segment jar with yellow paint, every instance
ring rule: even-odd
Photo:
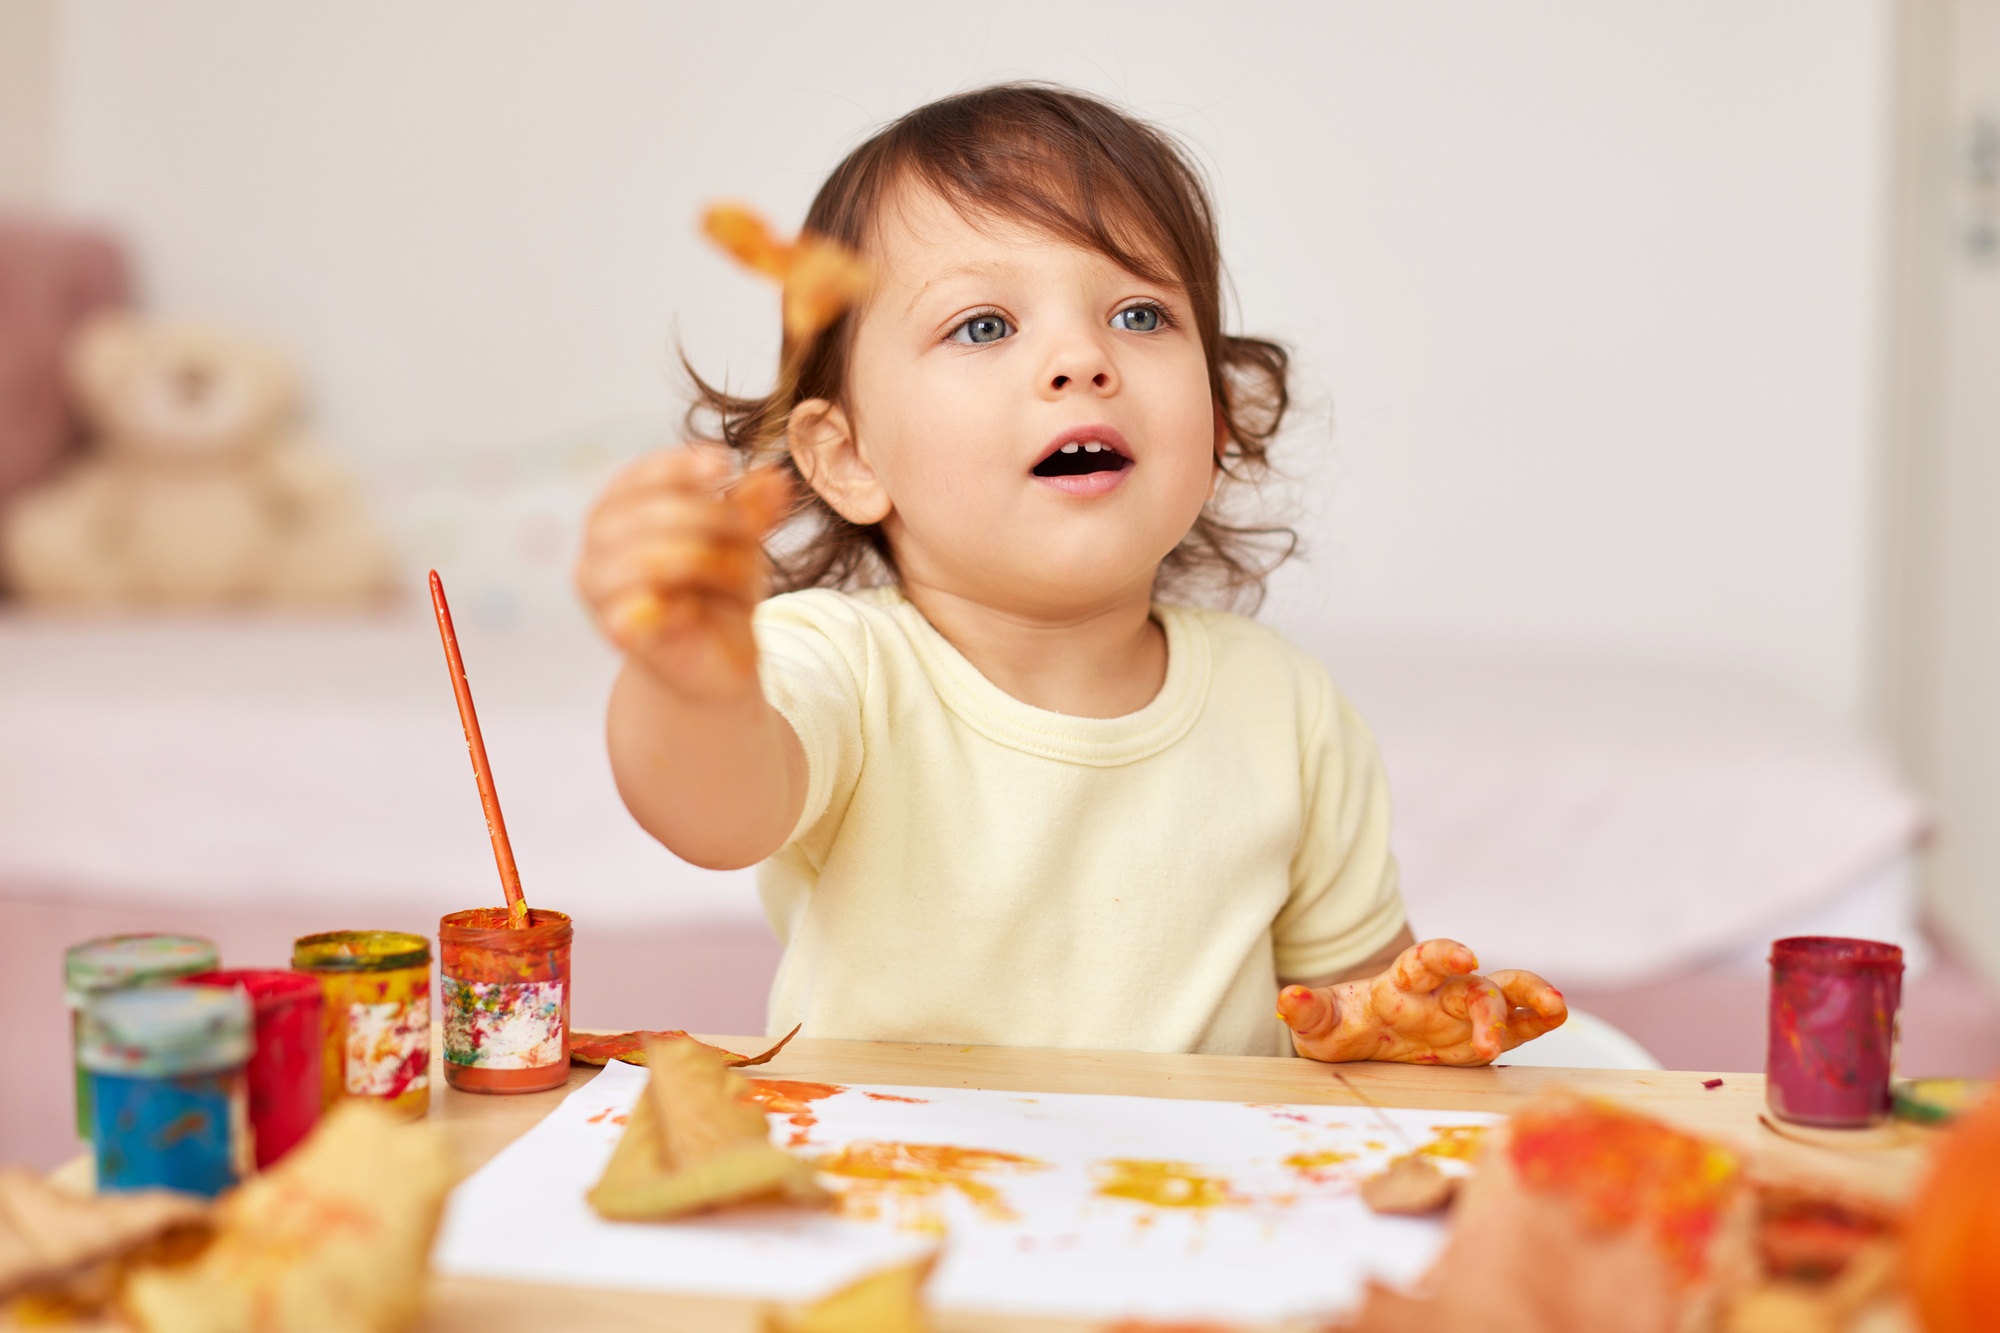
[[[329,1106],[345,1097],[368,1097],[414,1118],[428,1112],[431,1031],[430,942],[422,935],[385,931],[337,931],[303,937],[295,941],[292,967],[318,976],[324,998],[324,1101]]]

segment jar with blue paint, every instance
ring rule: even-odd
[[[67,1004],[71,1011],[76,1093],[76,1133],[81,1140],[91,1139],[91,1117],[87,1074],[80,1060],[82,1010],[93,998],[129,988],[166,985],[180,979],[218,967],[217,945],[206,938],[176,934],[138,933],[91,939],[65,951],[65,987]]]
[[[212,1196],[236,1183],[250,1172],[252,1147],[247,1118],[246,1066],[251,1054],[252,1008],[242,989],[164,987],[122,991],[92,999],[82,1010],[79,1058],[89,1080],[93,1143],[99,1190],[112,1191],[159,1187]]]

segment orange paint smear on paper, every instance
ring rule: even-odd
[[[1482,1125],[1434,1126],[1434,1137],[1414,1150],[1411,1156],[1453,1161],[1470,1162],[1475,1158],[1484,1140],[1487,1126]]]
[[[610,1108],[606,1108],[587,1119],[586,1123],[593,1124],[607,1123],[613,1126],[625,1126],[628,1122],[629,1114],[624,1112],[615,1112]]]
[[[899,1209],[901,1224],[910,1229],[942,1233],[943,1223],[935,1201],[948,1190],[964,1198],[989,1220],[1004,1222],[1017,1218],[998,1189],[984,1177],[996,1174],[1017,1174],[1048,1169],[1048,1164],[1032,1158],[996,1150],[901,1142],[859,1141],[818,1160],[814,1165],[822,1175],[834,1177],[844,1213],[863,1218],[878,1218],[891,1203]]]
[[[1642,1225],[1659,1253],[1680,1280],[1693,1284],[1705,1274],[1708,1250],[1743,1180],[1738,1158],[1725,1148],[1607,1104],[1589,1103],[1554,1110],[1522,1113],[1512,1121],[1508,1154],[1517,1175],[1529,1191],[1557,1194],[1574,1203],[1591,1225],[1618,1232]]]
[[[810,1143],[810,1129],[818,1123],[811,1103],[848,1091],[845,1086],[827,1083],[788,1080],[750,1079],[740,1098],[768,1114],[786,1116],[795,1130],[786,1143],[790,1147],[801,1147]]]
[[[869,1091],[864,1093],[865,1098],[877,1101],[910,1104],[929,1104],[928,1099]]]
[[[1355,1160],[1357,1154],[1336,1150],[1293,1154],[1283,1159],[1283,1165],[1300,1176],[1316,1184],[1329,1183],[1340,1178],[1340,1174],[1329,1169]]]
[[[1102,1197],[1119,1198],[1159,1207],[1198,1209],[1246,1202],[1224,1178],[1207,1175],[1192,1165],[1180,1162],[1139,1159],[1113,1159],[1097,1164],[1098,1185],[1095,1192]]]

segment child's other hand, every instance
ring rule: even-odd
[[[705,703],[739,698],[756,687],[756,653],[750,614],[769,591],[769,571],[760,543],[788,512],[792,497],[788,480],[774,468],[752,470],[731,485],[728,457],[720,448],[699,446],[649,456],[617,475],[589,516],[574,581],[601,630],[615,645],[680,695]]]
[[[1374,978],[1315,988],[1288,986],[1278,996],[1278,1013],[1291,1030],[1296,1051],[1304,1056],[1325,1061],[1379,1060],[1458,1065],[1487,1065],[1504,1052],[1562,1025],[1568,1014],[1562,994],[1540,977],[1526,971],[1501,971],[1483,977],[1476,974],[1477,960],[1470,948],[1449,939],[1433,939],[1408,947],[1390,968]]]

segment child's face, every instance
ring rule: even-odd
[[[997,218],[977,228],[929,190],[907,190],[886,208],[873,254],[877,285],[859,317],[849,366],[847,411],[811,402],[795,416],[793,448],[814,487],[852,522],[882,522],[904,580],[1022,613],[1080,613],[1127,596],[1149,594],[1157,567],[1188,531],[1212,492],[1218,427],[1203,350],[1182,290],[1137,278],[1104,256]]]

